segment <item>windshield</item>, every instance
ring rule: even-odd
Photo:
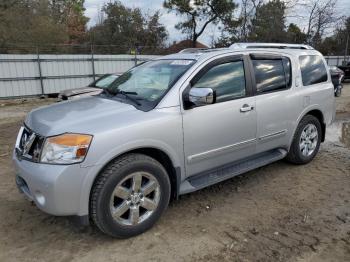
[[[94,83],[91,86],[99,88],[106,88],[118,78],[118,75],[106,75],[104,76],[99,79]]]
[[[110,94],[115,95],[121,94],[120,97],[126,94],[133,99],[139,101],[140,103],[145,102],[150,102],[153,104],[157,102],[167,91],[194,63],[194,60],[155,60],[143,64],[133,68],[120,76],[106,89]]]

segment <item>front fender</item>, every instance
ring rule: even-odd
[[[93,184],[96,178],[106,165],[119,156],[131,151],[143,148],[150,148],[157,149],[163,152],[168,155],[174,166],[180,168],[182,176],[185,174],[184,169],[183,163],[180,159],[180,157],[176,151],[172,147],[161,141],[154,140],[148,139],[150,140],[138,140],[127,143],[122,145],[107,152],[99,158],[95,165],[85,166],[81,166],[82,168],[86,168],[87,172],[86,176],[84,180],[81,188],[80,209],[79,216],[88,215],[89,213],[89,207],[90,195]]]

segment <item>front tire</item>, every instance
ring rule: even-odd
[[[170,199],[170,183],[168,175],[163,166],[156,160],[148,156],[141,154],[129,154],[115,160],[106,167],[98,177],[95,182],[92,190],[90,202],[90,215],[95,225],[103,232],[111,236],[119,238],[126,238],[141,234],[152,227],[167,207]]]
[[[286,158],[289,162],[296,164],[306,164],[310,162],[316,155],[318,153],[321,141],[322,133],[322,129],[319,120],[315,117],[311,115],[306,115],[300,122],[295,133],[291,147],[289,152]]]

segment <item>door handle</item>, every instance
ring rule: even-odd
[[[247,104],[245,104],[240,108],[240,112],[246,112],[250,111],[254,109],[254,107]]]

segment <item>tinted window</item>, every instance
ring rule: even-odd
[[[245,96],[245,79],[243,61],[237,61],[233,62],[230,62],[214,66],[210,69],[195,83],[193,87],[200,88],[212,88],[216,93],[217,98],[216,99],[217,102],[221,102]]]
[[[252,59],[254,69],[257,91],[259,93],[269,92],[277,90],[284,89],[290,87],[291,81],[291,67],[290,60],[285,57],[281,59]]]
[[[319,83],[327,81],[328,77],[326,68],[320,56],[315,55],[305,56],[307,55],[303,56],[300,56],[299,59],[301,70],[303,85],[305,86]]]

